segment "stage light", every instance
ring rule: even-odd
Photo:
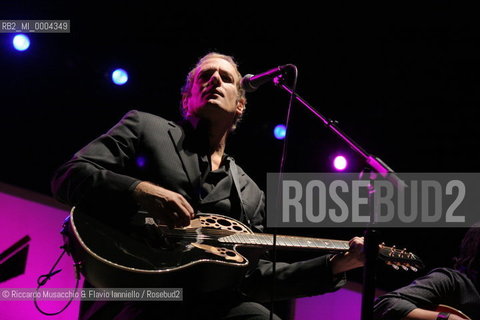
[[[281,140],[285,138],[286,134],[286,129],[285,125],[281,124],[278,124],[274,129],[274,135],[276,139]]]
[[[143,156],[138,156],[136,159],[136,163],[139,168],[144,168],[146,164],[147,161],[145,157]]]
[[[24,51],[28,49],[30,45],[30,40],[28,36],[23,34],[19,34],[13,37],[13,44],[14,48],[18,51]]]
[[[334,167],[337,171],[341,171],[345,170],[348,164],[348,163],[345,157],[341,155],[334,157],[333,165]]]
[[[117,85],[124,85],[128,80],[128,73],[123,69],[119,68],[112,72],[112,81]]]

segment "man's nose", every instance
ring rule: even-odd
[[[215,71],[211,76],[208,82],[208,85],[212,84],[213,85],[218,85],[221,81],[221,77],[218,71]]]

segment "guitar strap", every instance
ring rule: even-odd
[[[230,158],[230,169],[235,187],[240,203],[240,220],[246,221],[250,228],[252,228],[253,227],[251,223],[250,219],[247,214],[244,207],[243,200],[240,187],[238,169],[233,158],[231,156]]]

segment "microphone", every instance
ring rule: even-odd
[[[286,65],[279,66],[257,75],[248,74],[243,77],[241,81],[241,85],[246,92],[253,92],[257,90],[263,84],[268,82],[279,75],[283,73],[288,68],[292,67],[291,63]]]

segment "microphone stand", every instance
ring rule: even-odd
[[[339,137],[364,160],[367,166],[366,171],[370,171],[370,179],[369,202],[371,212],[373,213],[373,180],[376,173],[390,181],[396,186],[403,185],[403,182],[395,175],[393,170],[389,167],[380,159],[368,153],[336,126],[336,121],[328,119],[317,111],[291,89],[283,83],[284,79],[281,75],[273,79],[274,84],[287,92],[310,111],[318,118],[322,121],[327,128]],[[378,252],[379,243],[376,230],[373,227],[374,222],[372,214],[370,221],[371,226],[367,226],[364,232],[364,249],[366,261],[363,273],[362,309],[361,316],[361,320],[371,320],[373,317],[373,309],[375,294],[375,265]]]

